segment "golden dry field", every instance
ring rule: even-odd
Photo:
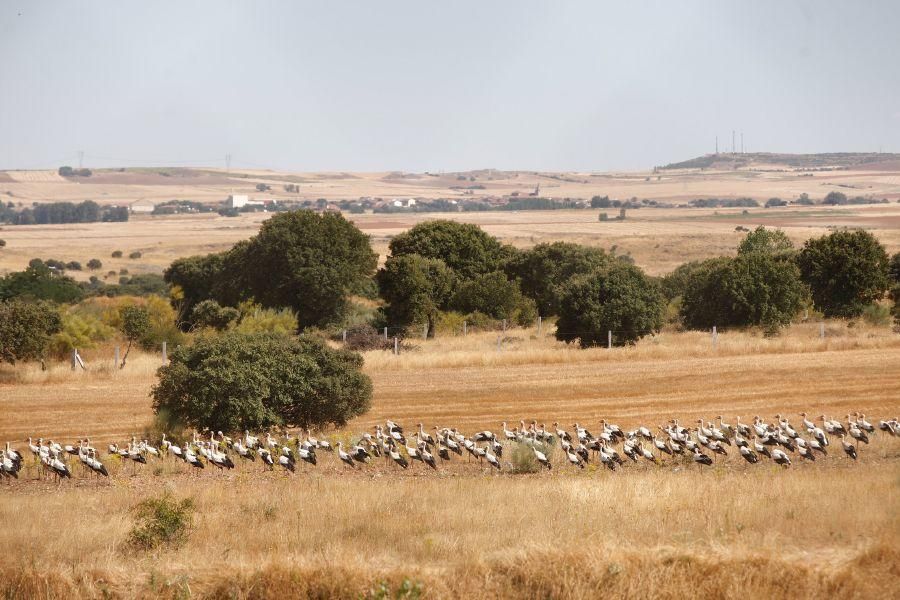
[[[18,481],[0,480],[0,592],[4,597],[451,598],[742,597],[846,598],[891,597],[900,584],[900,439],[876,431],[853,462],[834,437],[827,456],[781,468],[768,461],[748,466],[730,446],[729,456],[700,471],[689,458],[628,464],[611,473],[594,462],[583,470],[569,465],[558,447],[549,452],[554,469],[526,475],[510,473],[509,445],[500,472],[461,457],[432,471],[418,463],[403,472],[381,458],[352,471],[325,451],[315,467],[300,462],[296,473],[266,472],[258,462],[238,464],[234,471],[193,473],[171,459],[138,466],[101,454],[111,473],[107,480],[89,477],[73,464],[74,477],[59,483],[41,477],[29,454]],[[900,336],[886,327],[829,320],[822,339],[818,322],[797,323],[773,339],[751,331],[721,331],[715,346],[707,333],[665,331],[628,348],[579,350],[553,340],[551,326],[505,332],[475,333],[418,341],[398,356],[380,351],[364,353],[365,371],[375,383],[372,409],[342,430],[316,432],[320,438],[348,442],[388,418],[407,426],[456,427],[467,434],[533,422],[570,429],[576,421],[595,431],[604,418],[628,430],[642,424],[653,429],[676,417],[685,425],[717,417],[772,420],[780,412],[798,427],[801,411],[843,420],[848,413],[863,412],[871,422],[900,416]],[[735,227],[781,227],[797,243],[840,226],[870,228],[891,253],[900,250],[900,203],[873,206],[631,210],[623,222],[599,222],[596,210],[350,216],[384,258],[390,237],[425,219],[450,218],[478,224],[489,233],[521,248],[560,239],[627,252],[651,275],[666,273],[684,261],[732,253],[743,234]],[[151,435],[151,389],[161,357],[133,352],[124,371],[113,368],[110,345],[82,352],[88,370],[72,371],[67,364],[0,366],[0,439],[27,453],[28,436],[68,444],[88,435],[97,448]],[[302,197],[446,197],[455,176],[246,172],[247,178],[218,171],[159,174],[130,171],[98,175],[79,185],[48,172],[5,173],[0,188],[25,201],[220,200],[229,193],[248,193],[256,182],[299,183]],[[102,271],[159,272],[176,257],[223,250],[255,233],[266,214],[247,214],[234,218],[211,216],[134,217],[127,223],[3,227],[0,273],[23,268],[32,257],[104,261]],[[654,174],[551,174],[478,172],[489,193],[525,192],[539,182],[546,195],[636,197],[681,200],[703,196],[822,196],[830,190],[900,197],[900,171],[859,170],[817,173],[693,172]],[[138,502],[162,492],[193,500],[197,511],[184,546],[141,552],[128,544]],[[109,258],[114,250],[143,252],[138,260]]]
[[[0,566],[6,596],[221,597],[416,597],[561,597],[594,598],[598,590],[615,597],[672,597],[699,592],[716,597],[866,597],[900,583],[899,439],[876,433],[855,462],[844,456],[835,438],[826,458],[781,469],[770,462],[748,466],[734,453],[701,472],[687,460],[627,464],[613,473],[592,464],[585,471],[567,465],[558,448],[550,454],[554,469],[534,475],[510,475],[459,457],[435,472],[417,463],[404,472],[380,459],[353,471],[323,451],[316,467],[300,463],[296,474],[265,471],[258,462],[241,464],[232,472],[191,474],[182,463],[155,460],[136,468],[105,457],[111,477],[98,482],[75,469],[74,479],[58,484],[41,478],[29,461],[19,481],[0,486],[0,544],[7,550]],[[507,331],[498,353],[494,332],[438,338],[397,356],[384,352],[365,353],[365,371],[374,379],[375,395],[371,411],[341,431],[318,432],[333,442],[355,440],[360,432],[389,417],[414,430],[416,422],[460,428],[465,434],[523,420],[598,428],[601,417],[627,428],[660,425],[676,415],[685,424],[722,414],[729,422],[784,414],[797,424],[802,410],[838,419],[858,410],[874,421],[900,413],[900,338],[887,329],[830,321],[821,340],[817,324],[796,325],[774,340],[743,332],[722,332],[715,349],[706,333],[664,333],[630,348],[574,350],[533,329]],[[112,370],[108,347],[84,353],[89,370],[74,372],[65,365],[5,369],[0,387],[0,437],[25,450],[27,435],[68,443],[89,434],[98,448],[143,434],[152,417],[148,395],[160,357],[137,354],[123,371]],[[137,502],[163,490],[194,501],[197,509],[189,538],[183,548],[138,552],[127,545]]]

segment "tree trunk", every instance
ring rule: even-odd
[[[121,364],[119,368],[124,369],[129,352],[132,345],[132,340],[129,339],[128,345],[126,349],[126,351],[123,357]]]

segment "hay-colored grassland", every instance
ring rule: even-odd
[[[825,208],[813,207],[773,209],[755,208],[743,214],[741,209],[643,209],[629,211],[626,221],[598,222],[598,210],[576,210],[464,213],[378,214],[346,215],[371,238],[374,250],[384,259],[390,238],[424,220],[445,218],[474,223],[507,243],[524,248],[543,242],[568,241],[615,250],[618,255],[630,254],[639,266],[652,275],[664,274],[684,262],[733,253],[745,233],[734,230],[739,226],[753,228],[759,225],[782,228],[797,245],[810,238],[826,234],[832,227],[862,227],[870,230],[891,253],[900,251],[900,203],[881,205]],[[86,279],[92,274],[102,277],[110,270],[126,269],[132,274],[153,272],[158,274],[176,258],[225,250],[239,241],[251,237],[269,215],[260,213],[230,218],[213,215],[189,215],[162,217],[135,217],[127,223],[105,223],[3,227],[0,235],[8,244],[0,250],[0,273],[23,269],[34,257],[86,261],[98,257],[104,264],[100,272],[68,272],[76,278]],[[133,250],[143,253],[140,259],[126,258]],[[114,250],[123,250],[124,258],[110,258]]]
[[[10,597],[285,597],[356,598],[376,594],[382,582],[395,591],[407,580],[419,583],[425,597],[598,597],[673,597],[697,593],[713,597],[872,597],[900,584],[898,470],[900,440],[877,434],[854,463],[833,446],[827,458],[783,470],[770,464],[749,466],[733,455],[702,473],[688,463],[630,464],[616,472],[568,467],[555,450],[553,471],[527,476],[496,473],[463,458],[435,473],[417,464],[402,473],[380,460],[352,473],[324,452],[317,467],[302,465],[294,476],[264,472],[258,464],[240,464],[234,472],[191,474],[172,461],[152,463],[137,471],[108,457],[112,478],[98,482],[80,474],[61,485],[40,479],[30,463],[18,483],[0,487],[1,590]],[[580,351],[562,346],[534,330],[510,330],[496,352],[496,332],[431,340],[404,354],[367,352],[365,369],[376,385],[372,410],[340,432],[320,432],[344,440],[388,416],[406,424],[459,426],[465,432],[498,427],[501,420],[579,421],[593,427],[604,416],[625,427],[657,424],[677,415],[686,423],[697,417],[795,414],[802,409],[837,417],[858,409],[873,419],[900,413],[900,340],[887,330],[831,323],[822,341],[816,325],[797,325],[780,338],[768,339],[743,332],[723,332],[715,350],[705,334],[666,334],[626,349]],[[90,371],[74,373],[64,365],[4,371],[0,394],[0,440],[42,435],[64,442],[89,434],[97,445],[139,434],[151,418],[148,393],[159,357],[137,354],[124,371],[114,372],[106,350],[85,353]],[[146,553],[126,544],[136,502],[165,490],[197,502],[194,526],[185,547]]]

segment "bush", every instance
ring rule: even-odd
[[[900,282],[891,290],[891,297],[893,301],[893,305],[891,309],[891,313],[893,316],[895,326],[900,327]]]
[[[838,231],[819,238],[807,240],[797,259],[803,279],[809,285],[815,306],[827,317],[839,317],[850,318],[859,316],[868,305],[880,300],[889,288],[889,260],[885,249],[872,234],[862,230],[852,231]]]
[[[44,303],[31,303],[14,300],[0,303],[0,361],[13,364],[17,361],[41,359],[52,335],[60,331],[62,324],[59,314],[52,306]]]
[[[876,326],[888,326],[891,322],[892,310],[888,306],[875,303],[865,307],[860,315],[862,319],[871,325]]]
[[[900,284],[900,252],[897,252],[891,257],[889,265],[889,275],[893,284]]]
[[[220,331],[227,329],[231,324],[239,320],[241,314],[239,310],[231,307],[223,307],[213,300],[204,300],[196,305],[192,312],[192,319],[196,326],[202,328],[210,328]]]
[[[102,262],[96,258],[88,260],[87,265],[88,269],[93,270],[100,270],[103,266]]]
[[[134,251],[129,254],[129,259],[138,259],[142,257],[142,253],[139,251]]]
[[[569,343],[578,340],[581,347],[607,344],[608,331],[612,331],[612,343],[618,346],[635,343],[638,339],[661,329],[664,302],[658,286],[637,267],[614,260],[609,266],[572,281],[567,287],[562,298],[556,334],[556,338]]]
[[[233,327],[234,331],[242,333],[261,333],[266,332],[271,333],[290,334],[296,331],[297,317],[290,309],[264,309],[250,302],[245,302],[240,305],[239,309],[241,316],[238,323]]]
[[[2,239],[0,239],[0,248],[5,247],[7,244],[6,240]]]
[[[192,344],[174,348],[169,363],[158,370],[159,381],[151,391],[155,413],[166,416],[171,425],[181,424],[201,430],[241,431],[245,429],[264,430],[275,426],[307,428],[344,425],[351,419],[366,412],[371,402],[372,382],[362,371],[362,357],[357,353],[329,348],[321,338],[302,336],[296,338],[275,334],[244,334],[228,332],[217,336],[199,336]]]
[[[393,349],[393,339],[385,339],[383,334],[370,325],[357,325],[347,329],[345,349],[355,351],[384,350]]]
[[[195,507],[192,499],[188,498],[178,501],[167,493],[159,497],[146,499],[135,506],[134,511],[136,522],[129,535],[129,544],[133,547],[140,550],[152,550],[161,546],[177,547],[186,541],[192,524],[192,520]]]
[[[111,253],[111,257],[114,258],[120,258],[123,256],[123,252],[120,250],[116,250]]]
[[[528,474],[540,472],[542,466],[537,460],[535,456],[531,445],[523,442],[516,442],[510,454],[510,458],[512,466],[510,472],[516,474]]]
[[[71,261],[67,263],[66,262],[65,267],[66,269],[71,270],[81,271],[82,270],[82,266],[80,262],[76,261]]]

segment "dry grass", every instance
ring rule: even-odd
[[[79,489],[32,486],[24,493],[7,495],[0,505],[0,542],[6,554],[1,587],[10,596],[68,597],[72,595],[177,596],[186,592],[209,597],[359,597],[384,579],[396,588],[405,577],[421,583],[427,597],[595,597],[598,584],[612,596],[676,597],[698,589],[716,597],[764,597],[865,596],[898,583],[897,443],[853,466],[837,459],[828,467],[783,471],[769,466],[754,470],[706,472],[672,469],[641,469],[627,474],[599,472],[565,476],[340,479],[312,474],[289,478],[274,476],[248,478],[242,473],[210,482],[184,477],[162,485],[195,500],[199,511],[186,548],[149,554],[129,552],[126,543],[134,503],[161,484],[141,478],[118,480],[108,487]]]
[[[700,593],[714,597],[868,597],[900,584],[897,475],[900,441],[878,435],[854,464],[835,447],[826,459],[781,470],[769,464],[750,467],[734,456],[701,474],[689,464],[629,465],[615,473],[567,468],[555,449],[553,471],[527,477],[494,472],[461,460],[435,474],[417,466],[401,473],[379,461],[352,473],[325,454],[316,468],[304,465],[295,476],[263,472],[256,463],[227,474],[205,472],[197,478],[170,461],[151,463],[133,477],[131,467],[108,457],[111,479],[98,482],[77,476],[60,486],[40,480],[30,464],[12,489],[2,486],[0,590],[6,597],[86,597],[341,598],[378,597],[382,582],[395,593],[404,583],[421,586],[424,597],[595,597],[599,588],[612,597],[673,597]],[[704,334],[667,334],[628,349],[577,351],[531,331],[511,330],[503,352],[495,352],[496,333],[441,338],[407,354],[368,353],[365,367],[376,383],[373,410],[331,438],[341,439],[389,416],[405,423],[456,425],[469,432],[519,418],[594,424],[604,416],[626,427],[665,419],[784,413],[812,409],[836,416],[859,409],[873,418],[900,413],[900,342],[888,331],[830,323],[826,340],[818,340],[816,325],[800,325],[774,340],[736,332],[722,333],[715,351]],[[6,372],[7,383],[0,385],[0,440],[42,435],[66,442],[89,433],[98,444],[139,433],[150,419],[149,390],[159,357],[137,354],[123,371],[112,370],[99,351],[87,357],[91,371],[73,373],[67,366]],[[134,504],[165,489],[196,501],[198,513],[186,547],[141,554],[126,547]]]

